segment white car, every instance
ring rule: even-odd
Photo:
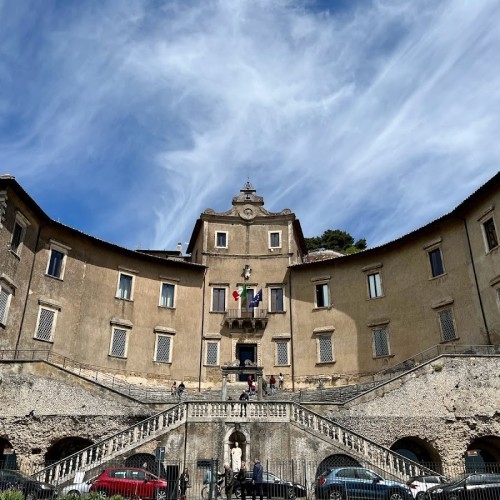
[[[60,495],[63,496],[69,495],[71,494],[77,496],[87,495],[93,482],[94,482],[97,476],[91,478],[84,482],[76,482],[65,487],[61,490]],[[81,478],[75,477],[76,481]]]
[[[435,475],[422,475],[418,476],[414,476],[409,479],[406,484],[409,487],[414,498],[418,500],[423,500],[425,497],[425,492],[430,488],[439,484],[449,481],[449,479],[443,476]]]

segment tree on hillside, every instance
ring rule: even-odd
[[[353,236],[346,232],[338,229],[333,230],[329,229],[324,232],[322,236],[313,237],[309,238],[305,238],[306,244],[308,251],[323,249],[333,250],[347,254],[355,253],[367,248],[366,238],[359,239],[355,242]]]

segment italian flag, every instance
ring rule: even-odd
[[[241,286],[235,291],[232,294],[236,302],[237,300],[238,302],[239,298],[244,299],[247,297],[247,291],[246,284],[244,284],[241,288]]]

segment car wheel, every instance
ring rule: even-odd
[[[330,490],[329,497],[328,495],[329,500],[343,500],[344,496],[343,496],[342,492],[341,492],[337,490],[332,490],[331,492]]]
[[[418,494],[417,492],[416,500],[424,500],[425,498],[425,492],[419,492]]]
[[[405,500],[405,496],[401,492],[397,491],[394,491],[389,493],[388,500]]]
[[[164,489],[158,489],[155,494],[155,499],[158,500],[166,500],[167,494],[166,490]]]
[[[107,490],[105,489],[98,489],[97,491],[98,495],[102,498],[107,498],[109,495]]]

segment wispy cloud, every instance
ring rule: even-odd
[[[170,248],[187,239],[199,213],[207,207],[225,210],[248,176],[271,210],[293,209],[300,218],[307,237],[333,227],[345,229],[373,245],[394,238],[447,212],[499,169],[500,147],[497,139],[500,122],[500,70],[496,61],[500,50],[500,9],[494,0],[459,1],[393,0],[337,3],[334,11],[324,7],[325,2],[273,0],[219,0],[154,2],[134,0],[77,3],[0,2],[0,155],[0,170],[13,172],[51,216],[92,234],[126,246]]]

